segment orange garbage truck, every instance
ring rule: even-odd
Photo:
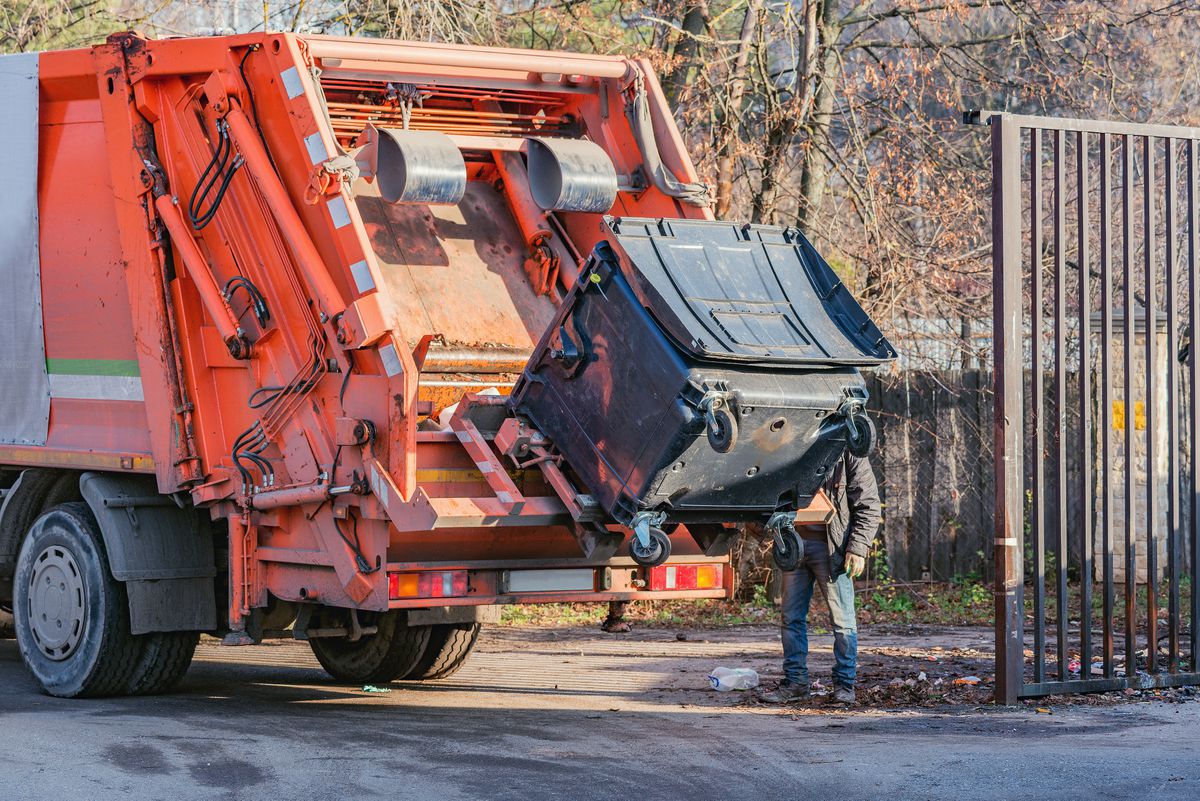
[[[846,450],[865,454],[874,438],[859,370],[895,354],[799,230],[716,221],[648,63],[624,58],[284,34],[155,40],[124,32],[93,48],[0,57],[3,147],[10,154],[0,238],[0,609],[11,614],[21,656],[46,692],[65,697],[164,692],[185,673],[202,632],[239,646],[284,637],[306,640],[330,675],[345,682],[436,679],[457,669],[501,604],[727,597],[733,590],[727,554],[742,522],[764,523],[781,564],[796,556],[795,521],[821,521],[833,513],[820,488]]]

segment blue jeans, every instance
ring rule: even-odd
[[[856,675],[857,640],[853,581],[844,571],[833,577],[830,553],[826,542],[806,539],[801,563],[794,570],[783,572],[782,638],[784,654],[783,668],[786,680],[803,685],[809,684],[807,664],[808,646],[807,616],[815,585],[820,588],[829,608],[834,634],[834,656],[833,681],[836,686],[853,687]]]

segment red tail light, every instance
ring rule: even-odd
[[[388,574],[390,599],[413,598],[437,598],[466,596],[468,592],[468,576],[465,570],[453,571],[425,571]]]
[[[655,567],[649,570],[647,585],[648,590],[657,591],[712,589],[723,589],[723,573],[722,566],[717,564],[706,564],[704,565],[664,565]]]

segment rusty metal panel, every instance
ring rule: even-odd
[[[0,263],[0,410],[0,443],[44,446],[48,434],[50,387],[44,346],[38,232],[38,160],[39,116],[38,53],[0,56],[0,103],[8,119],[0,129],[0,150],[9,155],[5,190],[0,197]]]
[[[492,186],[478,182],[469,182],[462,202],[452,207],[392,205],[383,201],[374,187],[363,187],[355,196],[397,318],[402,321],[412,349],[424,334],[440,334],[449,348],[517,350],[528,355],[555,313],[555,302],[534,292],[524,271],[525,250],[518,244],[524,241],[501,196]]]

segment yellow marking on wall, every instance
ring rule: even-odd
[[[1124,430],[1126,425],[1125,405],[1123,401],[1113,401],[1113,428],[1116,430]],[[1144,401],[1135,401],[1134,406],[1134,428],[1138,431],[1142,431],[1146,430],[1147,421],[1145,403]]]

